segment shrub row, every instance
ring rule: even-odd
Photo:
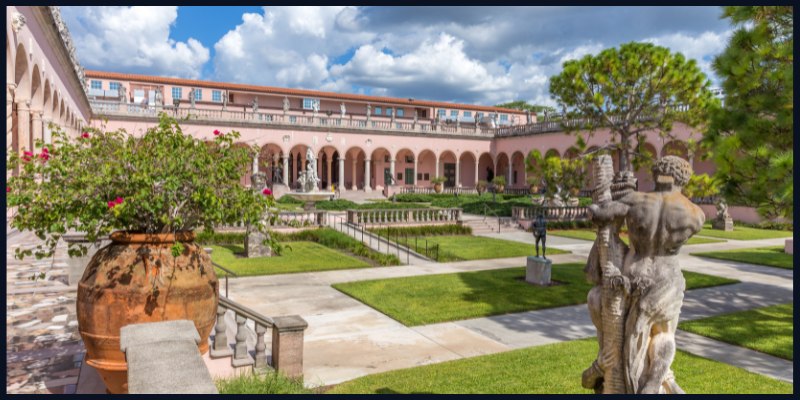
[[[468,235],[472,234],[472,230],[469,226],[453,224],[446,225],[435,225],[408,227],[390,227],[391,236],[397,234],[401,236],[425,236],[448,235]],[[377,234],[385,237],[387,230],[386,228],[372,228],[368,230]]]
[[[383,266],[399,265],[400,261],[395,255],[379,253],[371,249],[360,242],[346,235],[329,228],[322,228],[318,229],[301,231],[292,233],[272,233],[279,242],[294,241],[311,241],[327,247],[346,251],[355,255],[367,258]]]
[[[245,241],[245,232],[212,232],[200,231],[197,232],[195,241],[199,244],[204,245],[216,244],[217,245],[243,245]]]
[[[734,225],[767,230],[793,231],[793,223],[783,222],[767,221],[763,221],[759,223],[750,223],[735,221]]]

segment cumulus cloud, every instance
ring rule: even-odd
[[[723,32],[715,32],[707,31],[697,35],[693,35],[682,33],[675,33],[659,37],[645,39],[644,41],[650,42],[660,46],[668,47],[673,51],[682,53],[685,57],[696,60],[702,71],[713,80],[715,79],[711,65],[714,56],[721,53],[726,47],[728,40],[732,34],[732,30],[728,30]]]
[[[177,18],[177,6],[159,7],[109,7],[62,7],[62,13],[70,29],[82,64],[90,68],[192,78],[199,78],[202,67],[210,58],[209,50],[198,41],[190,37],[186,42],[179,42],[169,38],[170,28]]]

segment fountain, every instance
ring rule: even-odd
[[[299,191],[286,192],[286,195],[304,202],[304,210],[314,210],[316,201],[328,200],[332,200],[334,195],[332,192],[320,191],[319,186],[320,180],[317,175],[316,159],[310,146],[307,150],[306,157],[307,162],[306,171],[301,172],[298,178],[300,185]]]

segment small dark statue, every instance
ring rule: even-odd
[[[542,257],[546,259],[546,228],[547,230],[546,221],[542,214],[538,214],[532,225],[532,230],[536,243],[535,242],[536,250],[536,257],[539,257],[539,243],[541,240],[542,248]]]
[[[390,186],[395,184],[395,181],[392,176],[390,171],[389,170],[385,170],[384,173],[384,182],[387,183],[385,184]]]

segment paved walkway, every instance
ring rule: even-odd
[[[230,283],[231,298],[266,315],[300,314],[309,322],[305,347],[305,376],[307,384],[313,386],[334,384],[369,374],[526,347],[595,336],[596,332],[588,316],[586,306],[582,305],[413,327],[408,327],[330,287],[333,283],[387,278],[496,269],[524,265],[525,257],[503,259],[337,271],[237,279]],[[690,256],[684,253],[701,250],[705,245],[686,246],[680,261],[684,269],[739,279],[743,283],[719,287],[694,290],[687,293],[681,319],[694,319],[724,313],[789,302],[793,299],[793,271]],[[680,334],[677,345],[700,355],[732,364],[780,379],[791,379],[791,362],[769,364],[758,359],[738,360],[734,357],[719,358],[720,349],[736,347],[719,343],[703,352],[697,341],[686,341],[687,335]],[[554,262],[584,261],[592,242],[553,237],[552,245],[561,248],[570,247],[576,254],[552,256]],[[726,247],[737,248],[780,244],[782,238],[763,241],[731,241]],[[528,242],[528,235],[520,236],[517,231],[493,235]],[[731,348],[729,354],[739,354]]]

